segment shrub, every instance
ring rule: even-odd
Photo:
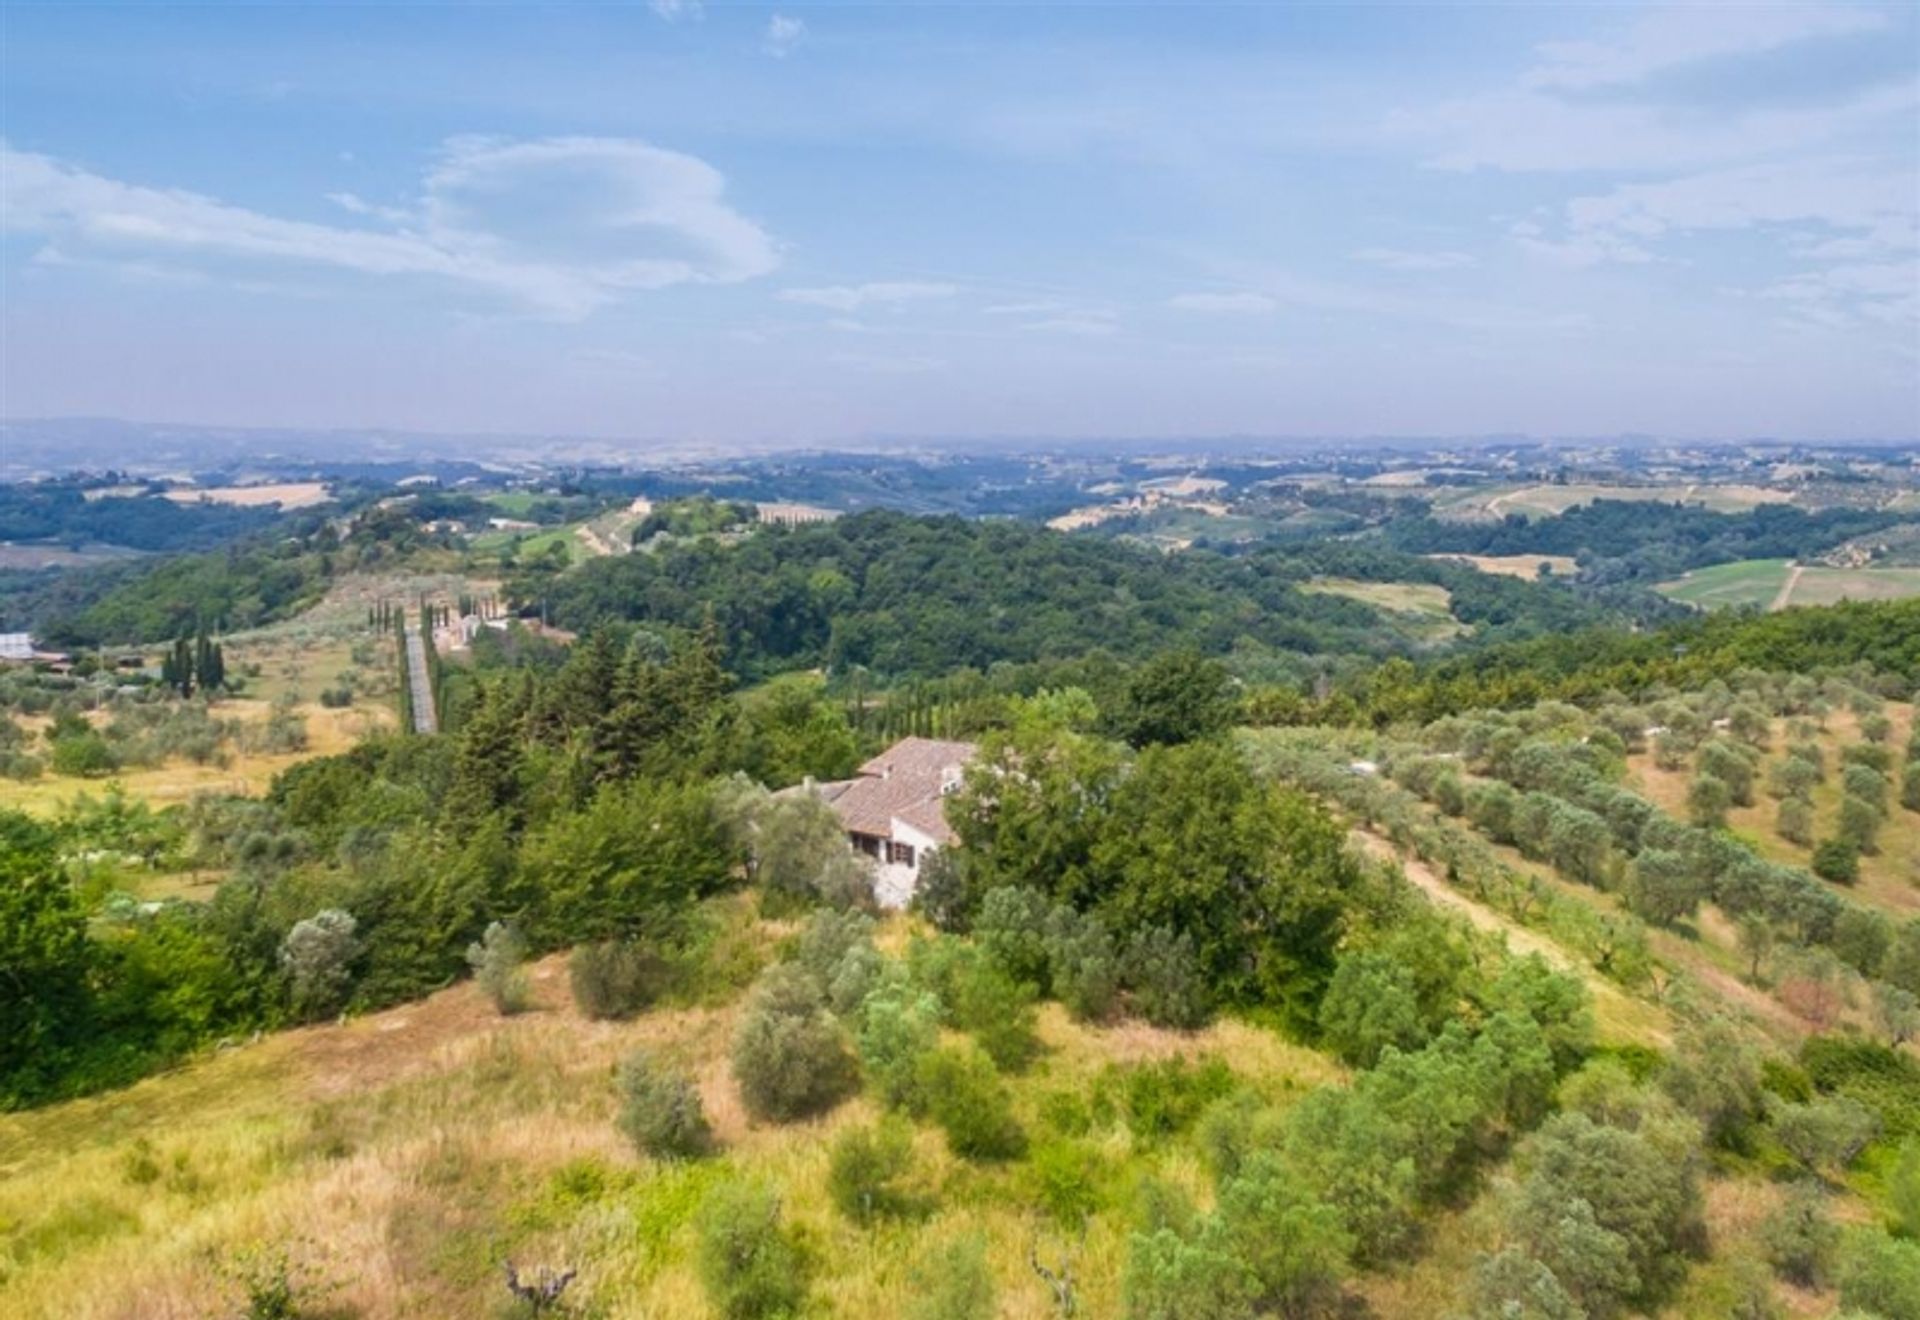
[[[1844,1171],[1879,1131],[1879,1120],[1869,1109],[1854,1099],[1842,1096],[1817,1098],[1805,1104],[1780,1105],[1773,1118],[1774,1135],[1791,1154],[1812,1172]]]
[[[1871,856],[1878,854],[1877,837],[1883,814],[1868,801],[1850,793],[1842,798],[1836,832],[1836,837],[1858,853]]]
[[[904,1214],[914,1207],[911,1199],[899,1183],[910,1171],[912,1160],[912,1132],[904,1121],[895,1119],[870,1127],[850,1128],[836,1140],[830,1154],[828,1178],[829,1195],[840,1212],[856,1224],[867,1225],[880,1218]]]
[[[1840,1231],[1828,1216],[1824,1195],[1817,1184],[1804,1183],[1792,1189],[1779,1207],[1769,1216],[1761,1228],[1761,1244],[1770,1265],[1781,1276],[1805,1288],[1825,1287],[1837,1253]]]
[[[344,998],[350,981],[350,965],[358,950],[355,919],[346,912],[330,908],[293,925],[281,945],[280,958],[289,980],[290,996],[297,1015],[310,1018],[336,1009]]]
[[[1509,1247],[1491,1256],[1482,1256],[1475,1265],[1465,1320],[1587,1320],[1588,1313],[1570,1297],[1551,1269],[1524,1251]]]
[[[823,991],[828,989],[843,959],[855,948],[871,947],[873,922],[871,918],[860,912],[824,909],[815,912],[800,935],[795,952],[795,962],[813,976]]]
[[[671,974],[667,963],[650,945],[632,939],[581,945],[569,957],[569,980],[573,997],[582,1014],[594,1020],[623,1020],[632,1017],[651,1005],[664,990]]]
[[[1079,913],[1064,904],[1056,906],[1049,919],[1045,944],[1054,993],[1077,1021],[1100,1021],[1110,1016],[1119,990],[1119,966],[1113,943],[1104,923],[1095,915]]]
[[[97,777],[111,774],[119,765],[119,760],[112,748],[100,734],[90,730],[56,739],[52,744],[51,767],[57,774],[86,777]]]
[[[883,981],[868,997],[862,1008],[856,1040],[861,1066],[884,1102],[891,1106],[915,1107],[917,1071],[921,1057],[937,1047],[941,1008],[933,995],[902,977]]]
[[[1360,950],[1346,954],[1340,961],[1318,1012],[1325,1045],[1346,1061],[1360,1067],[1372,1067],[1387,1046],[1409,1051],[1422,1045],[1429,1038],[1411,971],[1396,959],[1382,953]]]
[[[1046,934],[1052,905],[1036,890],[1014,886],[1002,886],[986,893],[974,922],[974,931],[978,947],[1013,979],[1033,985],[1039,993],[1046,993],[1050,985]]]
[[[1920,1139],[1910,1138],[1902,1143],[1886,1179],[1887,1197],[1898,1230],[1909,1238],[1920,1237]]]
[[[1126,1320],[1241,1320],[1254,1314],[1252,1301],[1255,1284],[1247,1267],[1221,1242],[1212,1236],[1193,1238],[1167,1227],[1148,1233],[1136,1233],[1131,1240],[1123,1282]]]
[[[513,925],[496,921],[489,924],[481,940],[470,945],[465,956],[479,986],[500,1013],[510,1015],[523,1011],[528,1006],[529,986],[523,965],[527,950],[526,942]]]
[[[785,963],[766,972],[750,1000],[735,1037],[732,1066],[747,1110],[758,1120],[788,1121],[824,1112],[849,1094],[856,1082],[856,1070],[840,1030],[826,1010],[821,989],[803,969]]]
[[[1104,1206],[1106,1198],[1104,1183],[1105,1157],[1089,1144],[1068,1139],[1053,1139],[1034,1148],[1029,1158],[1025,1181],[1031,1201],[1061,1226],[1077,1229]]]
[[[621,1062],[617,1082],[622,1104],[615,1124],[640,1153],[663,1159],[696,1158],[712,1150],[712,1134],[704,1114],[699,1091],[690,1079],[669,1072],[645,1051],[636,1051]]]
[[[1776,831],[1782,839],[1803,847],[1810,846],[1814,836],[1814,817],[1812,807],[1806,799],[1799,797],[1787,797],[1782,800],[1776,814]]]
[[[1876,1229],[1863,1229],[1849,1235],[1844,1245],[1839,1284],[1840,1303],[1845,1310],[1890,1318],[1920,1316],[1920,1244],[1897,1240]]]
[[[922,861],[912,904],[914,910],[926,918],[935,929],[947,933],[965,934],[970,930],[973,913],[978,901],[968,881],[963,853],[953,849],[942,849],[929,853]]]
[[[951,1010],[954,1025],[972,1035],[995,1065],[1003,1071],[1021,1071],[1029,1064],[1040,1048],[1035,1029],[1034,991],[1031,985],[1017,982],[996,962],[980,961],[964,969],[956,982]]]
[[[1177,935],[1167,927],[1153,927],[1137,933],[1127,947],[1121,966],[1121,982],[1129,990],[1133,1009],[1154,1026],[1183,1030],[1195,1030],[1207,1024],[1212,1012],[1211,997],[1203,979],[1192,939],[1183,932]]]
[[[1857,845],[1837,837],[1822,841],[1815,849],[1811,861],[1811,870],[1820,878],[1836,884],[1851,885],[1857,882],[1859,873]]]
[[[1026,1151],[1026,1135],[1012,1116],[1010,1096],[986,1056],[977,1050],[942,1048],[921,1056],[915,1081],[922,1101],[934,1122],[943,1129],[953,1153],[967,1159],[991,1161],[1019,1158]]]
[[[906,1312],[907,1320],[989,1320],[995,1313],[996,1298],[992,1275],[987,1265],[985,1243],[977,1235],[950,1240],[928,1254],[913,1273],[913,1301]]]
[[[753,1320],[794,1314],[801,1309],[806,1293],[806,1261],[783,1222],[779,1200],[770,1190],[752,1183],[730,1182],[716,1186],[699,1212],[697,1269],[712,1307],[728,1320]]]
[[[1211,1057],[1194,1064],[1181,1056],[1129,1067],[1109,1066],[1097,1080],[1096,1102],[1117,1106],[1130,1132],[1141,1141],[1158,1141],[1188,1130],[1211,1104],[1233,1092],[1236,1082],[1230,1067]]]

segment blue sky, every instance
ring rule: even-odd
[[[746,442],[981,436],[1677,435],[1909,438],[1920,434],[1920,44],[1913,5],[1001,5],[623,4],[9,4],[0,49],[0,416],[109,416],[202,423],[543,432]]]

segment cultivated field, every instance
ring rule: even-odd
[[[1739,561],[1695,570],[1658,587],[1663,595],[1705,609],[1752,606],[1774,609],[1831,604],[1841,600],[1891,600],[1920,594],[1920,568],[1894,567],[1835,568],[1817,565],[1800,566],[1781,559]]]
[[[1573,576],[1579,569],[1572,556],[1558,555],[1509,555],[1505,556],[1458,554],[1431,554],[1424,557],[1436,560],[1465,564],[1486,573],[1532,579],[1538,578],[1541,565],[1546,565],[1549,576]]]
[[[165,492],[165,497],[178,503],[216,503],[247,507],[277,505],[283,509],[305,508],[327,502],[330,497],[323,482],[289,482],[266,484],[204,488],[175,488]]]
[[[1791,492],[1749,485],[1696,483],[1683,485],[1639,486],[1581,483],[1466,488],[1443,496],[1434,502],[1437,515],[1468,519],[1492,519],[1517,514],[1530,518],[1558,515],[1571,508],[1602,499],[1698,505],[1715,512],[1742,513],[1764,504],[1792,502]]]

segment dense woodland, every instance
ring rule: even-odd
[[[1745,514],[1719,513],[1691,505],[1600,499],[1551,518],[1529,519],[1515,513],[1495,522],[1445,521],[1428,515],[1394,520],[1383,533],[1390,544],[1410,552],[1496,555],[1566,555],[1579,561],[1582,579],[1598,583],[1661,581],[1699,567],[1753,558],[1810,558],[1843,542],[1902,522],[1901,514],[1873,510],[1842,508],[1811,512],[1786,504],[1763,504]]]

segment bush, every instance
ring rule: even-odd
[[[748,1112],[759,1120],[788,1121],[825,1112],[847,1096],[856,1084],[856,1069],[840,1030],[827,1011],[821,989],[803,969],[785,963],[766,972],[750,1000],[735,1037],[732,1066]]]
[[[1159,1141],[1188,1130],[1210,1105],[1233,1092],[1237,1081],[1229,1066],[1211,1057],[1194,1064],[1180,1056],[1129,1067],[1109,1066],[1096,1082],[1096,1103],[1116,1106],[1134,1138],[1144,1142]]]
[[[1851,885],[1857,882],[1859,871],[1857,846],[1840,838],[1830,838],[1819,843],[1815,849],[1811,861],[1811,870],[1820,878],[1836,884]]]
[[[671,974],[667,963],[651,946],[635,940],[618,940],[578,946],[569,958],[569,978],[573,999],[584,1016],[597,1020],[622,1020],[631,1018],[652,1004],[664,990]]]
[[[917,1071],[921,1058],[937,1046],[941,1011],[936,997],[901,976],[882,982],[863,1003],[856,1040],[860,1061],[866,1075],[887,1105],[915,1108]]]
[[[1773,1118],[1774,1134],[1781,1144],[1813,1173],[1844,1171],[1879,1131],[1879,1119],[1857,1100],[1842,1096],[1818,1098],[1806,1104],[1780,1105]]]
[[[698,1218],[698,1271],[712,1307],[728,1320],[752,1320],[796,1314],[802,1307],[806,1292],[806,1260],[782,1222],[780,1202],[770,1190],[752,1183],[730,1182],[715,1187]]]
[[[900,1185],[912,1164],[912,1133],[903,1120],[886,1120],[874,1127],[850,1128],[836,1140],[829,1156],[828,1194],[839,1211],[855,1224],[868,1225],[880,1218],[906,1214],[914,1208],[912,1199]]]
[[[1839,1243],[1839,1230],[1828,1216],[1825,1196],[1817,1184],[1804,1183],[1794,1188],[1761,1227],[1761,1243],[1769,1264],[1782,1277],[1806,1288],[1824,1287],[1832,1269]]]
[[[1055,908],[1048,921],[1046,948],[1054,993],[1077,1021],[1102,1021],[1111,1014],[1119,989],[1119,968],[1113,942],[1103,922],[1096,915],[1082,914],[1063,904]]]
[[[1491,1256],[1483,1256],[1476,1262],[1465,1320],[1587,1320],[1588,1313],[1572,1299],[1549,1267],[1521,1250],[1509,1247]]]
[[[1840,1302],[1844,1309],[1889,1318],[1920,1316],[1920,1243],[1899,1241],[1876,1229],[1861,1229],[1848,1236],[1844,1246],[1839,1285]]]
[[[981,961],[962,969],[955,986],[950,1015],[955,1026],[970,1033],[1001,1071],[1022,1071],[1038,1053],[1039,1043],[1035,1030],[1034,988],[1027,984],[1016,982],[998,963]]]
[[[1901,1144],[1886,1180],[1888,1203],[1894,1214],[1896,1229],[1909,1238],[1920,1237],[1920,1139],[1910,1138]]]
[[[1376,1064],[1382,1051],[1390,1046],[1405,1051],[1419,1048],[1429,1038],[1411,971],[1397,960],[1385,954],[1358,949],[1342,957],[1319,1009],[1319,1021],[1325,1045],[1347,1062],[1366,1069]]]
[[[929,853],[922,861],[912,904],[913,909],[928,920],[935,929],[945,933],[966,934],[970,929],[974,910],[978,900],[968,881],[963,854],[955,849],[941,849]]]
[[[704,1114],[699,1091],[690,1079],[669,1072],[645,1051],[636,1051],[621,1062],[617,1082],[622,1104],[615,1124],[640,1153],[662,1159],[697,1158],[712,1150],[712,1133]]]
[[[1202,976],[1193,942],[1184,932],[1177,935],[1166,927],[1155,927],[1137,933],[1128,945],[1121,966],[1121,982],[1129,991],[1133,1010],[1154,1026],[1182,1030],[1196,1030],[1206,1025],[1212,1014],[1211,998]]]
[[[91,730],[56,739],[52,744],[51,765],[55,773],[70,776],[97,777],[109,774],[119,767],[119,760],[112,748],[100,734]]]
[[[1030,1155],[1025,1182],[1031,1202],[1062,1227],[1078,1229],[1103,1207],[1106,1198],[1103,1182],[1106,1160],[1102,1153],[1086,1143],[1064,1139],[1054,1139],[1037,1146]]]
[[[1052,905],[1037,890],[1005,885],[986,893],[973,925],[977,946],[1015,980],[1033,985],[1039,993],[1046,993],[1050,985],[1046,934]]]
[[[957,1155],[971,1160],[994,1161],[1018,1158],[1026,1152],[1026,1135],[1012,1115],[1010,1097],[988,1058],[978,1051],[944,1047],[921,1057],[916,1076],[917,1091],[931,1118],[945,1132],[950,1149]]]
[[[346,912],[330,908],[294,925],[281,944],[280,958],[289,980],[290,995],[296,1015],[308,1019],[332,1011],[343,1001],[350,981],[350,965],[358,951],[355,919]]]
[[[481,940],[470,945],[465,956],[479,986],[500,1013],[510,1015],[523,1011],[529,1003],[529,985],[523,965],[527,950],[526,942],[513,925],[496,921],[489,924]]]

